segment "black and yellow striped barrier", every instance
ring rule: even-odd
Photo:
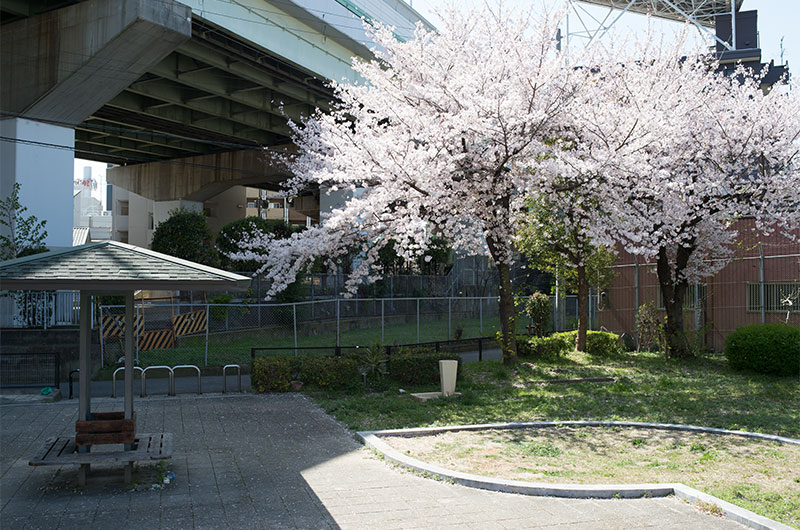
[[[172,317],[172,324],[175,337],[178,337],[200,333],[206,331],[207,323],[207,314],[205,309],[179,314]]]
[[[175,343],[175,335],[172,329],[157,329],[142,332],[139,336],[139,351],[144,352],[157,349],[165,349],[174,347]]]
[[[120,338],[124,337],[125,325],[125,314],[119,315],[103,315],[101,319],[101,334],[104,341],[112,338]],[[140,314],[135,317],[135,330],[137,334],[141,334],[143,330],[144,324],[143,314]]]

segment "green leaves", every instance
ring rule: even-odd
[[[47,236],[47,232],[44,228],[46,224],[46,220],[39,221],[36,216],[25,216],[24,213],[28,210],[19,201],[20,183],[15,183],[10,195],[0,202],[0,225],[7,228],[9,235],[0,235],[0,260],[6,260],[47,251],[44,242]]]

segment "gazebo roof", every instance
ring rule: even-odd
[[[113,291],[148,289],[221,290],[244,290],[250,286],[250,278],[138,247],[114,241],[104,241],[0,262],[0,290],[74,290]]]

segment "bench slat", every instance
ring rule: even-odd
[[[28,463],[33,466],[79,464],[106,463],[125,463],[133,461],[163,459],[170,458],[172,454],[172,433],[159,433],[155,434],[140,434],[136,436],[136,449],[131,451],[124,451],[77,453],[73,437],[48,438],[44,445]]]

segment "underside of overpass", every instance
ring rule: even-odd
[[[47,202],[36,215],[51,220],[56,196],[64,195],[64,209],[70,208],[71,156],[114,164],[108,172],[108,181],[155,201],[185,199],[198,202],[237,184],[273,189],[289,175],[273,154],[292,149],[289,120],[297,121],[318,109],[328,109],[334,96],[327,80],[355,80],[351,57],[371,57],[361,18],[394,24],[407,37],[418,20],[431,27],[402,0],[371,1],[372,14],[348,0],[3,0],[0,4],[2,70],[0,106],[3,161],[0,196],[7,197],[14,182],[23,182],[24,203]],[[67,224],[65,215],[49,224]]]

